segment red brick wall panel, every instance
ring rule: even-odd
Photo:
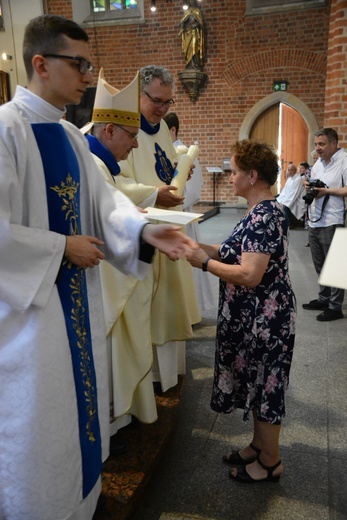
[[[104,67],[106,80],[118,88],[122,88],[130,82],[139,68],[150,63],[165,65],[175,76],[175,96],[176,104],[173,109],[179,115],[181,124],[180,138],[188,145],[198,139],[201,149],[199,159],[204,172],[205,182],[202,193],[202,201],[212,201],[212,175],[206,172],[206,166],[221,166],[222,159],[230,156],[231,143],[238,139],[240,128],[245,118],[254,105],[273,92],[273,81],[283,79],[288,80],[288,90],[309,107],[315,117],[319,127],[332,120],[339,132],[343,129],[347,143],[347,123],[338,106],[343,100],[346,85],[344,57],[346,53],[345,17],[346,1],[331,0],[338,5],[334,10],[334,17],[329,28],[330,0],[324,8],[275,13],[266,15],[245,17],[245,0],[202,0],[201,7],[205,21],[206,53],[204,71],[209,77],[196,102],[192,103],[177,75],[186,68],[178,34],[180,20],[182,16],[181,2],[158,0],[156,13],[150,13],[150,0],[145,0],[145,24],[88,28],[91,40],[91,49],[96,69]],[[229,174],[222,174],[218,179],[216,194],[217,201],[225,203],[235,201],[228,183]],[[47,0],[49,11],[71,17],[72,13],[71,1]],[[327,60],[329,29],[332,40],[329,45],[329,60],[332,64],[327,79],[327,91],[331,99],[325,105]]]

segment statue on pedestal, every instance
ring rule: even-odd
[[[195,102],[199,95],[199,91],[207,80],[207,76],[203,71],[203,65],[205,49],[204,30],[204,24],[201,9],[195,6],[195,3],[191,0],[190,5],[180,22],[180,30],[178,34],[182,39],[182,48],[185,58],[186,67],[184,71],[177,74],[187,90],[192,101]]]
[[[201,11],[198,7],[189,7],[180,22],[180,29],[179,34],[182,39],[182,48],[185,58],[186,68],[190,69],[191,68],[202,70],[204,54],[204,32],[203,19]]]

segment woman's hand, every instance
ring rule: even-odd
[[[193,267],[200,268],[201,270],[203,262],[209,257],[206,253],[202,248],[200,248],[195,251],[191,251],[193,252],[188,256],[187,255],[187,259],[192,266]]]
[[[142,239],[156,248],[166,255],[172,260],[177,260],[181,258],[187,258],[192,252],[198,248],[198,244],[196,242],[180,231],[181,227],[168,224],[146,224],[142,231]]]

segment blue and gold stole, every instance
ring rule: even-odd
[[[57,279],[57,286],[64,314],[71,352],[78,408],[83,480],[83,498],[87,496],[100,476],[102,463],[101,458],[101,442],[97,403],[97,395],[96,378],[93,358],[86,279],[84,270],[72,264],[64,257]],[[81,226],[79,210],[80,192],[80,174],[77,158],[62,125],[58,123],[34,123],[32,127],[41,155],[45,177],[50,230],[67,236],[81,234]]]

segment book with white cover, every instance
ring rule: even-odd
[[[196,220],[200,220],[203,215],[204,214],[179,211],[161,209],[152,207],[147,207],[146,209],[147,213],[144,215],[146,219],[167,222],[174,224],[181,225],[186,225]]]
[[[318,281],[320,285],[344,289],[347,289],[347,271],[346,267],[347,249],[347,228],[336,228],[336,230],[327,255]]]

